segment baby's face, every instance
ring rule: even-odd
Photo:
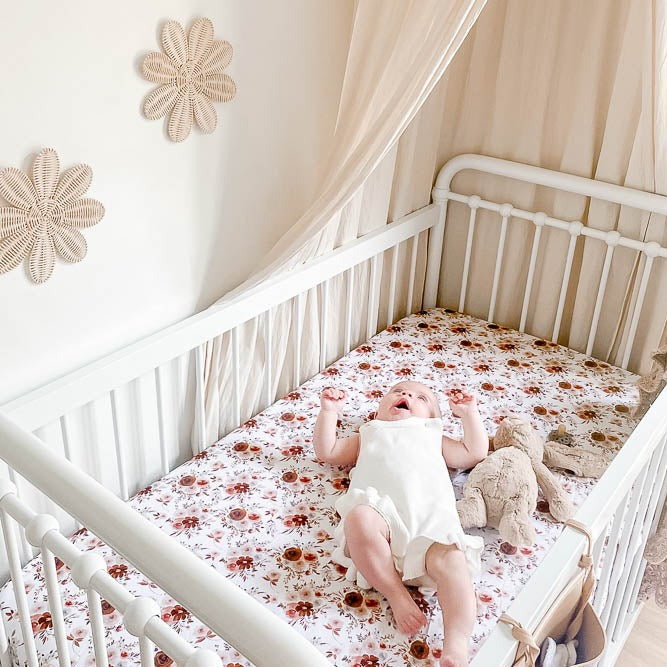
[[[377,418],[386,421],[400,420],[412,417],[429,418],[436,417],[439,412],[436,399],[431,389],[420,383],[408,381],[399,383],[393,387],[381,400],[377,412]]]

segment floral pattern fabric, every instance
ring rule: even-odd
[[[137,494],[130,502],[132,506],[302,633],[335,665],[341,667],[430,667],[437,664],[443,639],[442,621],[436,598],[411,592],[428,619],[428,626],[416,637],[400,635],[384,597],[375,591],[362,591],[345,579],[345,569],[331,561],[333,531],[338,521],[333,502],[347,490],[349,470],[317,462],[313,454],[312,434],[319,407],[319,392],[329,384],[346,389],[349,397],[339,424],[339,434],[351,433],[374,415],[379,398],[396,382],[407,378],[424,382],[435,389],[445,407],[448,393],[463,388],[475,393],[489,434],[508,412],[526,416],[544,436],[563,422],[577,445],[618,451],[636,424],[629,414],[637,399],[633,374],[543,340],[453,312],[438,309],[409,316],[370,340],[182,466]],[[473,655],[537,567],[563,528],[550,517],[548,504],[541,496],[534,517],[538,538],[532,547],[517,549],[501,541],[494,528],[467,531],[485,539],[481,573],[474,581],[479,613],[470,648]],[[246,667],[251,664],[90,533],[83,529],[71,538],[81,550],[94,549],[105,558],[109,572],[134,594],[154,597],[162,611],[162,618],[191,643],[217,651],[226,667]],[[67,568],[57,563],[73,665],[92,665],[94,661],[84,594],[73,585]],[[24,569],[36,641],[42,665],[56,665],[56,653],[41,564],[37,558]],[[105,601],[103,608],[111,666],[139,664],[137,641],[124,630],[119,612]],[[4,587],[0,599],[11,648],[17,664],[25,664],[12,587]],[[581,504],[596,481],[557,473],[575,506]],[[445,429],[452,437],[461,437],[460,423],[444,409]],[[458,498],[467,474],[451,472]],[[170,659],[158,651],[155,665],[170,665]]]

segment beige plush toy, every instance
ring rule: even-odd
[[[574,509],[564,490],[545,464],[569,470],[581,476],[599,476],[606,466],[603,461],[607,457],[600,452],[575,448],[559,443],[549,443],[545,446],[544,441],[528,422],[518,417],[509,416],[500,423],[494,439],[494,451],[471,471],[464,489],[464,497],[457,502],[457,509],[463,528],[482,527],[489,525],[498,529],[503,540],[514,546],[527,546],[534,543],[536,536],[531,517],[536,507],[539,486],[549,504],[550,512],[556,520],[563,521],[573,517]]]

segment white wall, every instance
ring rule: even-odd
[[[254,265],[312,201],[330,148],[352,21],[352,0],[118,0],[111,2],[33,0],[19,3],[3,2],[0,11],[3,91],[0,95],[0,166],[30,167],[33,155],[43,146],[57,149],[63,169],[83,161],[93,168],[93,183],[88,195],[103,201],[107,214],[98,226],[85,231],[89,253],[82,263],[72,265],[58,259],[52,279],[42,285],[33,284],[22,267],[0,277],[0,403],[204,308],[251,273]],[[146,121],[141,112],[143,97],[155,87],[140,76],[140,64],[146,52],[159,49],[160,25],[173,18],[187,25],[199,15],[213,20],[216,39],[227,39],[234,46],[234,58],[227,71],[237,82],[237,97],[228,104],[216,104],[218,127],[213,135],[203,135],[197,128],[182,145],[168,141],[162,121]]]

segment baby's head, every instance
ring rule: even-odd
[[[405,381],[397,384],[390,389],[388,393],[384,395],[380,402],[377,412],[377,419],[385,421],[391,421],[405,419],[410,417],[431,418],[441,416],[439,404],[433,391],[428,387],[420,383],[411,381]]]

